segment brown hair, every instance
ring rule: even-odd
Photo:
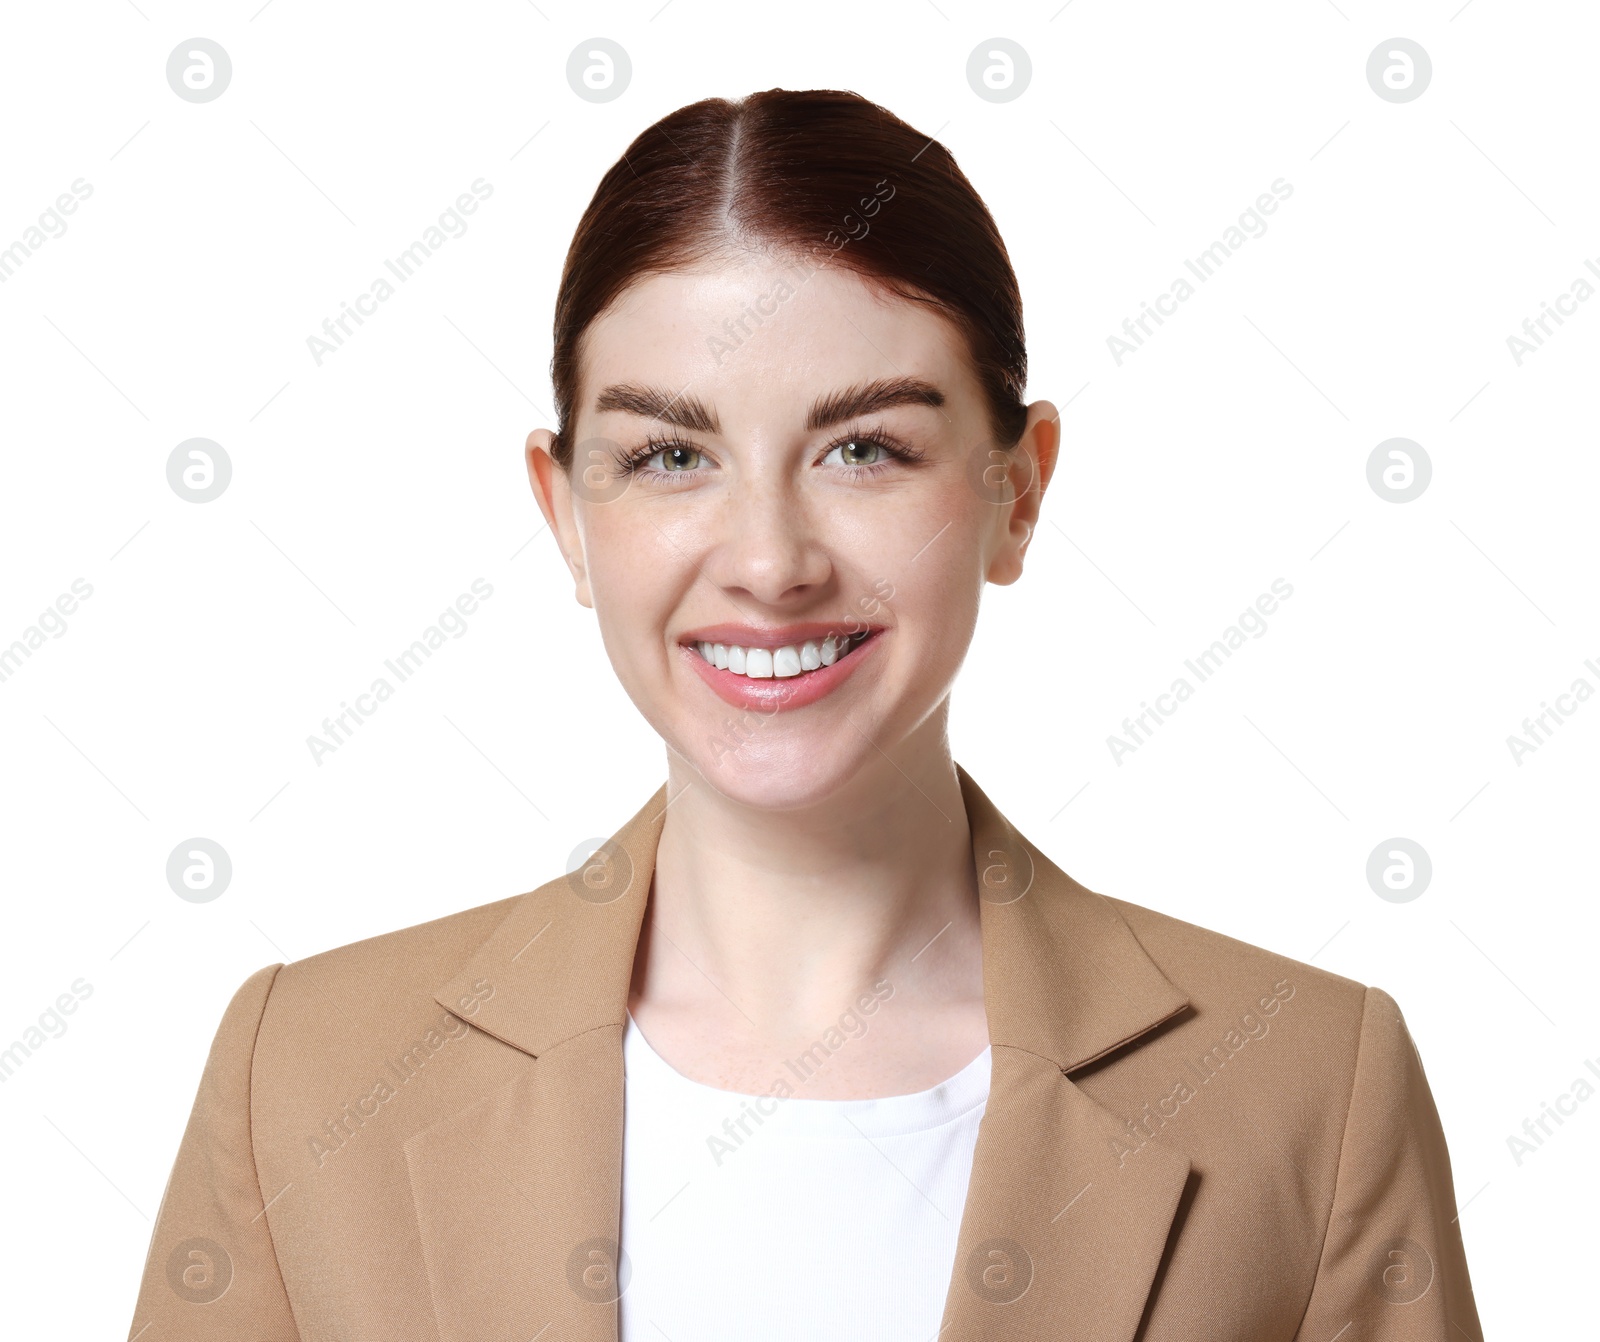
[[[832,261],[903,299],[932,305],[964,334],[999,446],[1014,447],[1024,427],[1026,358],[1019,289],[1004,244],[985,205],[946,148],[864,97],[847,91],[770,89],[735,101],[713,97],[682,107],[645,129],[604,176],[574,232],[556,300],[551,373],[559,422],[552,456],[566,470],[573,450],[566,431],[578,406],[581,339],[591,323],[638,277],[697,265],[742,244],[798,253],[814,264]]]

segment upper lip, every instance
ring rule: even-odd
[[[829,636],[841,637],[862,632],[876,633],[885,626],[849,618],[832,622],[801,622],[778,626],[762,627],[733,623],[727,623],[697,627],[681,635],[678,641],[682,644],[705,642],[735,646],[773,649],[800,644],[810,640],[821,640]]]

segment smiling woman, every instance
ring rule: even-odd
[[[524,448],[533,492],[624,690],[666,747],[666,780],[580,868],[521,895],[257,973],[239,990],[220,1027],[152,1241],[133,1331],[155,1338],[762,1339],[1298,1339],[1478,1337],[1445,1140],[1416,1050],[1388,994],[1081,886],[1010,824],[950,753],[948,710],[987,586],[1018,581],[1059,453],[1058,413],[1048,400],[1028,401],[1019,287],[993,219],[945,147],[854,93],[773,91],[685,106],[644,131],[605,175],[578,226],[559,286],[551,368],[559,423],[533,431]],[[374,1111],[347,1102],[421,1039],[427,1059]],[[441,1006],[460,1027],[431,1048]]]

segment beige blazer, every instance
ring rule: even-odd
[[[1422,1066],[1396,1004],[1387,993],[1082,887],[1021,835],[958,767],[980,885],[984,990],[992,1052],[992,1088],[977,1143],[939,1341],[1369,1342],[1373,1339],[1481,1340],[1459,1229],[1447,1148]],[[237,992],[220,1023],[154,1230],[130,1335],[145,1342],[615,1342],[624,1086],[621,1043],[632,965],[667,800],[663,785],[582,872],[517,896],[253,974]],[[827,1281],[805,1281],[773,1309],[796,1310]],[[839,1262],[839,1274],[871,1273],[871,1261]]]

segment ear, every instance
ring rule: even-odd
[[[575,597],[581,605],[592,608],[581,534],[574,515],[571,485],[567,473],[553,458],[554,433],[545,429],[537,429],[529,434],[525,451],[528,475],[538,506],[555,538],[575,582]]]
[[[1025,553],[1037,526],[1044,492],[1053,474],[1058,457],[1060,437],[1058,409],[1046,399],[1030,403],[1024,429],[1011,454],[1010,478],[1015,497],[1005,507],[1004,534],[991,560],[986,576],[988,581],[1001,585],[1013,584],[1021,575]]]

